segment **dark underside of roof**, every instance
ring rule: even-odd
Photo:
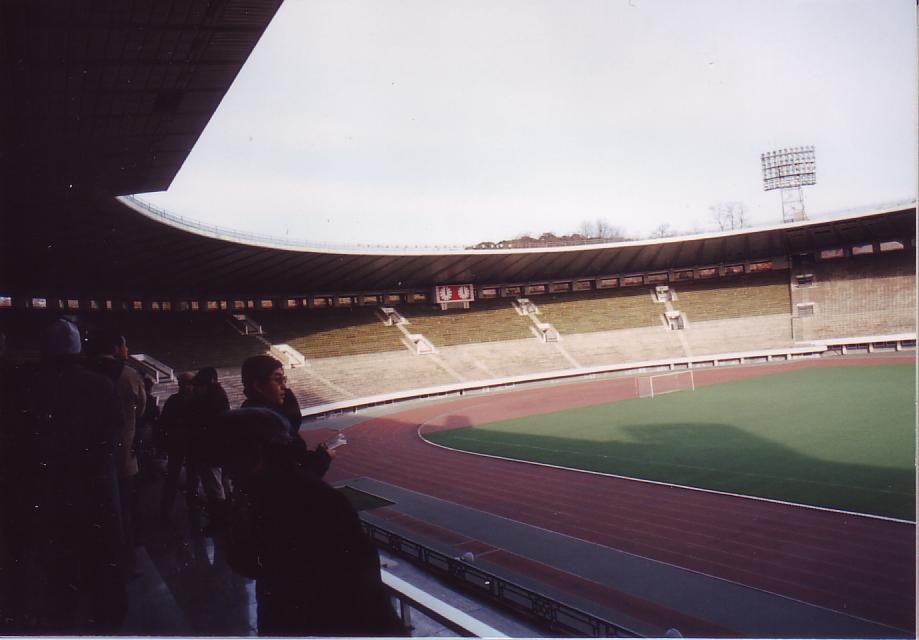
[[[439,283],[512,284],[645,272],[762,259],[825,247],[915,236],[915,208],[846,220],[731,235],[628,246],[545,252],[472,252],[456,255],[378,255],[338,254],[263,248],[204,237],[147,218],[114,199],[114,195],[167,189],[280,5],[282,0],[1,0],[0,11],[0,295],[133,296],[283,295],[420,290]]]
[[[128,296],[289,295],[320,293],[423,290],[440,283],[509,284],[648,272],[773,258],[817,249],[915,237],[915,208],[785,228],[754,230],[731,235],[660,241],[656,243],[547,252],[518,251],[492,252],[472,251],[460,254],[388,255],[340,254],[259,247],[197,235],[146,217],[111,197],[89,200],[75,196],[47,202],[23,202],[14,232],[0,237],[0,294]]]
[[[280,5],[281,0],[3,0],[0,5],[0,151],[4,177],[15,185],[92,188],[112,195],[166,190]]]

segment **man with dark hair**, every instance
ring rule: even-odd
[[[121,332],[111,327],[91,334],[88,346],[93,359],[91,366],[93,370],[109,378],[114,384],[116,393],[120,402],[122,417],[122,428],[116,451],[116,466],[119,476],[127,565],[129,571],[136,574],[135,541],[135,519],[137,507],[136,480],[139,469],[134,443],[137,423],[143,417],[146,401],[146,392],[140,374],[127,364],[128,350],[127,342]]]
[[[276,412],[287,420],[289,432],[296,442],[303,443],[297,435],[299,431],[301,416],[299,406],[293,393],[286,385],[287,379],[281,362],[270,355],[259,355],[248,358],[243,364],[241,374],[246,399],[240,408],[264,407]],[[320,444],[315,451],[307,451],[304,444],[304,459],[307,469],[318,478],[322,478],[328,469],[333,455],[324,444]]]
[[[345,497],[306,469],[305,450],[290,434],[288,421],[279,413],[266,407],[252,407],[225,413],[221,431],[224,470],[231,475],[235,484],[227,561],[236,572],[255,579],[258,611],[258,634],[264,636],[406,636],[382,583],[378,553],[363,531],[357,513]]]
[[[42,364],[35,370],[19,368],[15,385],[20,395],[2,412],[3,445],[0,449],[0,496],[3,500],[2,537],[10,547],[0,571],[0,635],[108,635],[118,633],[127,605],[122,564],[123,539],[114,452],[120,438],[123,416],[111,381],[84,368],[80,359],[81,339],[77,327],[63,318],[52,323],[42,335]]]

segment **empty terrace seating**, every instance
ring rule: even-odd
[[[678,298],[672,302],[674,308],[684,313],[690,323],[703,321],[777,314],[789,314],[791,310],[789,271],[782,271],[739,276],[729,279],[718,279],[706,280],[689,283],[677,283],[671,286]]]
[[[741,318],[731,318],[691,323],[685,330],[681,332],[686,344],[687,355],[706,355],[747,351],[759,349],[775,349],[791,346],[793,342],[792,338],[791,321],[789,313],[768,315],[753,315]]]
[[[563,335],[660,325],[663,306],[654,303],[648,286],[630,288],[543,295],[531,297],[531,301],[536,304],[540,312],[540,320],[551,324]]]
[[[272,343],[287,343],[308,358],[323,358],[401,350],[406,349],[401,340],[402,335],[397,327],[385,326],[372,307],[282,310],[250,314],[263,328],[267,340]]]
[[[565,359],[554,343],[545,343],[532,339],[449,346],[439,350],[440,356],[447,365],[466,380],[479,380],[512,376],[571,368],[573,364]]]
[[[472,303],[469,309],[454,309],[442,310],[438,307],[424,306],[405,306],[398,309],[400,314],[410,322],[407,328],[410,332],[424,334],[436,347],[474,343],[521,339],[534,337],[530,330],[531,322],[516,313],[509,298],[501,300],[478,300]]]
[[[402,351],[312,360],[309,366],[291,370],[289,377],[293,388],[298,397],[306,398],[306,390],[322,403],[406,390],[456,383],[458,379],[439,366],[439,356],[419,357],[403,349]],[[311,401],[303,399],[300,404],[305,407]]]
[[[66,315],[75,318],[79,325],[87,332],[104,327],[111,327],[120,331],[126,338],[130,353],[143,353],[153,357],[177,371],[194,370],[207,366],[222,367],[239,367],[244,359],[266,351],[264,344],[252,337],[241,336],[228,323],[225,315],[217,313],[175,312],[84,312]],[[1,314],[10,347],[9,358],[14,359],[37,359],[39,351],[39,337],[42,329],[47,323],[61,315],[59,311],[9,310]]]
[[[263,343],[254,337],[240,335],[228,322],[224,314],[212,312],[120,312],[116,313],[82,313],[80,319],[87,328],[109,323],[118,327],[127,340],[130,352],[149,355],[178,371],[195,370],[208,366],[220,367],[239,367],[248,356],[264,353],[268,350]]]
[[[565,335],[562,344],[575,360],[583,366],[592,366],[680,357],[686,355],[678,331],[667,331],[662,325],[651,327],[642,327],[599,332],[587,332],[579,334]]]

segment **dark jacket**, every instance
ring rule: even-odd
[[[291,430],[291,435],[296,436],[299,432],[301,426],[302,418],[301,409],[298,401],[295,395],[290,388],[286,388],[283,403],[281,410],[283,414],[289,421]]]
[[[192,401],[194,397],[192,393],[174,393],[165,402],[157,424],[159,433],[159,439],[168,450],[187,450],[192,417],[191,410]]]
[[[28,610],[30,626],[17,628],[24,619],[0,617],[0,634],[117,634],[126,606],[124,578],[120,564],[123,541],[114,453],[123,426],[120,405],[110,381],[83,368],[74,358],[45,363],[24,381],[17,418],[2,427],[13,438],[4,440],[12,447],[3,451],[3,485],[15,472],[15,487],[0,486],[0,495],[4,495],[3,537],[17,545],[14,556],[20,560],[31,558],[31,564],[12,566],[13,572],[25,570],[19,575],[6,574],[2,579],[24,596],[13,614]]]
[[[191,427],[189,453],[197,461],[202,464],[216,466],[215,455],[215,445],[219,436],[219,422],[222,414],[229,410],[229,403],[228,398],[221,385],[218,383],[207,386],[202,393],[196,390],[190,405]]]
[[[301,448],[301,466],[317,479],[323,478],[331,463],[331,457],[323,444],[313,450],[309,450],[298,435],[299,427],[298,421],[296,429],[289,428],[294,441],[294,445]],[[258,407],[270,409],[284,418],[288,425],[290,425],[290,409],[291,405],[286,402],[288,396],[285,396],[285,405],[278,407],[256,398],[248,398],[242,403],[241,408],[254,408]],[[298,407],[295,415],[298,420],[301,414]]]
[[[239,573],[256,579],[259,635],[284,636],[385,636],[404,635],[404,631],[390,603],[381,580],[378,554],[370,539],[363,532],[357,513],[344,496],[303,468],[300,450],[287,444],[284,454],[267,461],[265,474],[252,484],[240,486],[231,525],[229,563]]]

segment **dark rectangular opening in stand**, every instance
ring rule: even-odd
[[[815,315],[815,303],[799,303],[796,308],[798,312],[798,317],[810,317]]]

